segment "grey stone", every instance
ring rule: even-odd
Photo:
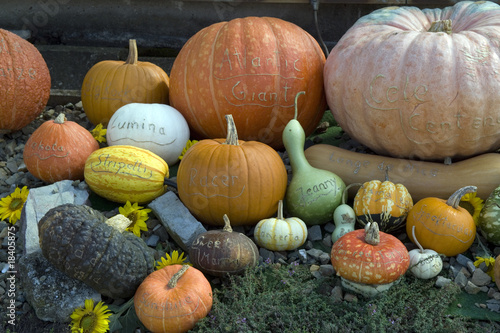
[[[319,262],[322,264],[326,264],[331,262],[330,255],[329,253],[323,252],[319,257]]]
[[[327,264],[323,265],[320,265],[319,272],[320,272],[322,276],[333,276],[335,273],[335,271],[332,265],[328,265]]]
[[[467,263],[472,261],[472,260],[462,254],[460,254],[456,256],[456,258],[457,262],[461,264],[462,266],[467,267]]]
[[[480,269],[477,269],[472,276],[471,281],[474,285],[479,286],[479,287],[488,285],[491,281],[492,280],[491,277]]]
[[[338,286],[336,286],[332,289],[331,294],[331,298],[332,298],[334,303],[342,302],[343,300],[343,292],[342,287]]]
[[[461,288],[467,287],[466,286],[468,282],[469,282],[467,278],[464,274],[463,272],[459,272],[455,278],[454,282]]]
[[[308,228],[308,234],[307,239],[311,241],[317,241],[322,240],[322,233],[320,225],[314,225]]]
[[[467,281],[467,283],[464,289],[468,294],[476,294],[480,292],[481,290],[481,288],[477,286],[470,281]]]
[[[467,266],[466,266],[469,272],[472,274],[476,271],[476,268],[472,260],[467,262]]]
[[[447,285],[452,282],[452,280],[444,277],[442,276],[438,276],[435,283],[435,286],[441,288]]]
[[[185,252],[189,252],[189,249],[193,241],[201,234],[207,232],[204,226],[198,221],[194,217],[180,200],[174,192],[169,191],[152,201],[148,206],[156,215],[171,237]]]
[[[326,232],[330,234],[331,237],[331,233],[335,230],[335,224],[330,222],[329,222],[327,223],[326,223],[323,227],[325,231]]]
[[[158,244],[160,237],[154,233],[147,238],[146,243],[147,245],[154,248]]]
[[[80,281],[69,277],[53,266],[45,259],[40,250],[28,254],[22,257],[19,262],[19,268],[20,276],[26,298],[28,302],[35,311],[38,318],[45,321],[58,322],[70,322],[70,316],[76,307],[83,307],[86,299],[93,299],[95,303],[101,301],[101,295],[93,289]]]
[[[264,248],[259,248],[259,254],[261,258],[262,256],[263,261],[267,263],[274,263],[275,261],[275,257],[274,252],[268,250]]]
[[[323,251],[319,249],[314,248],[306,251],[309,256],[316,261],[319,261],[320,256],[324,253]]]
[[[307,255],[307,253],[305,249],[299,249],[298,254],[299,254],[299,258],[302,263],[306,263],[308,258]]]
[[[23,247],[23,255],[25,255],[39,250],[38,223],[43,216],[51,209],[60,205],[68,203],[72,203],[81,205],[88,204],[88,200],[89,192],[73,187],[73,180],[64,180],[42,187],[30,189],[28,197],[25,203],[21,214],[20,225],[20,242]]]

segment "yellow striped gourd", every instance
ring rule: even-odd
[[[154,153],[148,150],[136,147],[124,145],[117,145],[99,149],[93,152],[87,159],[85,164],[84,175],[85,180],[91,190],[97,194],[111,201],[122,203],[126,203],[127,200],[133,203],[146,203],[165,193],[166,189],[164,181],[169,175],[169,169],[167,163],[160,157]]]

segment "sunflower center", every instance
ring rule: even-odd
[[[139,216],[137,215],[139,215],[137,211],[134,211],[130,212],[127,216],[127,217],[131,222],[132,220],[132,222],[131,226],[135,224],[139,218]]]
[[[96,315],[92,312],[84,315],[81,320],[80,323],[81,328],[82,328],[84,333],[89,333],[94,332],[96,326],[97,320]]]
[[[460,201],[458,205],[465,209],[473,216],[475,212],[475,208],[473,204],[472,204],[468,201]]]
[[[24,203],[25,202],[21,199],[23,198],[13,198],[9,206],[9,209],[12,211],[16,211],[21,209]]]

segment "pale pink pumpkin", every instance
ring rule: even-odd
[[[346,33],[332,50],[325,64],[325,86],[328,104],[335,118],[343,129],[352,137],[380,154],[401,157],[439,160],[449,156],[463,158],[500,148],[500,6],[488,1],[472,2],[465,1],[443,9],[419,9],[415,7],[389,7],[374,11],[358,20]]]

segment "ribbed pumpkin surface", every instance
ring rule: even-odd
[[[96,150],[89,156],[85,163],[84,176],[86,182],[92,191],[109,200],[121,203],[125,203],[127,201],[141,203],[146,203],[165,193],[164,179],[168,178],[169,172],[168,165],[157,155],[147,150],[131,146],[117,145]]]
[[[0,28],[0,133],[3,131],[18,130],[26,126],[32,121],[42,112],[45,107],[50,95],[51,80],[49,71],[44,59],[37,49],[30,43],[15,34]]]

